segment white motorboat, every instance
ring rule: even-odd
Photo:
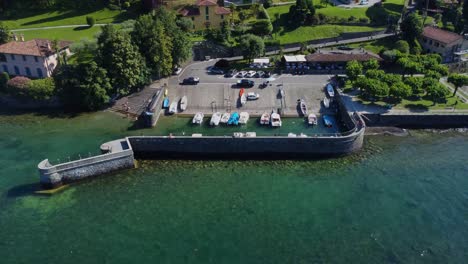
[[[246,124],[249,119],[249,114],[246,112],[240,112],[239,123],[242,124]]]
[[[312,113],[308,115],[308,124],[311,125],[317,125],[317,116],[314,114]]]
[[[183,96],[180,100],[179,105],[179,107],[181,111],[185,111],[187,107],[187,96]]]
[[[263,113],[260,119],[260,124],[263,125],[269,125],[270,121],[270,114],[268,113]]]
[[[177,108],[178,104],[176,100],[175,100],[170,104],[168,112],[169,114],[173,114],[177,113]]]
[[[297,137],[297,134],[293,133],[288,133],[288,137]]]
[[[220,123],[226,124],[229,120],[230,118],[230,113],[226,113],[228,112],[224,113],[223,113],[220,120]]]
[[[220,122],[221,118],[221,113],[219,112],[214,112],[210,120],[210,125],[213,126],[218,126]]]
[[[323,100],[323,105],[326,107],[324,108],[329,108],[330,105],[330,101],[326,96]]]
[[[198,114],[197,112],[193,118],[192,123],[194,124],[198,124],[198,125],[202,124],[204,116],[205,115],[201,112],[198,112]]]
[[[245,105],[247,101],[246,95],[244,94],[242,94],[242,96],[240,98],[241,105]]]
[[[270,119],[271,119],[270,122],[272,127],[281,127],[282,125],[282,123],[280,115],[277,113],[272,113]]]

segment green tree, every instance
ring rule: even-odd
[[[455,89],[453,95],[454,96],[455,96],[459,88],[464,86],[468,86],[468,77],[467,75],[457,74],[451,74],[448,78],[448,82],[452,83],[455,87]],[[467,4],[465,0],[465,5]]]
[[[438,73],[442,76],[447,76],[449,72],[448,67],[445,65],[440,64],[436,64],[429,68],[429,70],[430,70],[434,71]]]
[[[375,59],[370,59],[370,60],[363,63],[363,66],[365,70],[370,70],[374,69],[374,70],[378,69],[380,65],[379,66],[379,62]]]
[[[384,74],[382,78],[378,80],[380,80],[384,82],[388,85],[391,86],[395,84],[395,83],[399,83],[402,82],[402,78],[401,75],[393,74]]]
[[[390,86],[389,91],[389,95],[397,99],[401,99],[404,98],[411,96],[412,92],[412,90],[410,86],[400,81],[401,82],[397,82]]]
[[[411,87],[413,96],[414,95],[417,95],[423,92],[422,85],[423,87],[423,78],[421,77],[408,77],[404,79],[404,83]]]
[[[363,66],[357,61],[353,60],[354,61],[349,61],[346,66],[346,73],[348,77],[349,80],[353,82],[356,80],[357,80],[358,76],[362,74],[363,70]]]
[[[177,26],[176,21],[177,17],[175,12],[163,7],[156,10],[154,19],[159,23],[162,24],[165,30],[165,34],[168,35],[172,44],[171,54],[172,58],[172,67],[178,66],[183,62],[190,58],[192,51],[192,42],[190,41],[189,34]],[[163,43],[160,45],[169,45],[171,44]]]
[[[360,76],[356,82],[356,85],[366,94],[372,97],[384,97],[388,96],[389,92],[389,88],[387,84],[379,80]]]
[[[38,100],[47,100],[51,98],[55,93],[55,84],[53,78],[45,78],[43,79],[31,80],[28,84],[28,94],[31,99]]]
[[[11,33],[8,27],[8,26],[3,23],[0,22],[0,45],[6,43],[10,41],[11,37]]]
[[[98,38],[97,63],[107,71],[110,81],[116,92],[124,95],[129,93],[132,90],[140,87],[148,83],[149,79],[149,72],[144,59],[139,52],[136,46],[134,46],[128,33],[115,30],[114,26],[110,25],[107,25],[102,28],[102,33]]]
[[[252,58],[258,57],[264,54],[264,52],[265,46],[263,41],[260,37],[250,34],[248,34],[243,36],[241,40],[239,45],[245,58],[249,60],[250,61],[254,59]]]
[[[404,54],[409,54],[410,50],[410,47],[407,41],[404,40],[400,40],[395,43],[395,49],[399,51]]]
[[[368,69],[365,75],[367,78],[376,79],[381,79],[385,76],[385,72],[383,70],[371,69],[369,71]]]
[[[422,72],[423,68],[421,64],[410,59],[406,57],[403,57],[397,60],[397,64],[402,68],[402,75],[410,74],[412,76],[417,73]]]
[[[93,27],[95,24],[95,18],[91,16],[86,16],[86,21],[89,27]]]
[[[185,32],[190,32],[193,28],[193,24],[192,20],[184,17],[182,17],[177,19],[176,23],[179,28]]]
[[[306,4],[308,12],[309,17],[310,16],[314,16],[316,12],[313,2],[313,0],[306,0]]]
[[[445,96],[449,94],[448,89],[447,91],[446,87],[439,83],[439,81],[435,79],[431,78],[424,78],[423,85],[424,86],[426,91],[426,94],[433,102],[435,106],[435,103],[443,98],[445,98]]]
[[[412,43],[421,35],[423,28],[423,23],[421,17],[415,13],[412,13],[405,18],[404,18],[400,26],[403,36],[407,41]]]
[[[263,3],[264,8],[268,9],[268,8],[272,6],[273,2],[272,0],[264,0]]]
[[[132,39],[139,49],[140,53],[145,57],[147,65],[151,69],[152,73],[158,76],[167,76],[171,74],[173,69],[173,62],[172,53],[173,43],[170,36],[166,32],[165,27],[150,15],[142,15],[137,20],[134,27],[134,31],[132,33]]]
[[[8,72],[2,72],[0,75],[0,92],[6,92],[7,90],[7,82],[10,80],[10,76],[9,76]]]
[[[258,20],[252,24],[252,32],[253,34],[263,36],[272,34],[273,28],[271,21],[268,19],[260,19],[262,20]]]
[[[106,70],[100,67],[94,62],[87,63],[82,63],[74,65],[65,65],[58,68],[54,74],[55,85],[59,96],[62,102],[67,109],[75,111],[82,111],[97,110],[103,107],[107,103],[109,102],[109,95],[113,89],[111,85],[110,80],[107,76]]]
[[[465,26],[468,26],[468,0],[465,0],[463,5],[462,12],[463,17],[465,24]],[[461,0],[460,1],[461,3]]]

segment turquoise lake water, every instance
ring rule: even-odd
[[[38,180],[37,163],[45,158],[64,160],[97,153],[101,143],[127,135],[150,134],[165,134],[183,129],[187,134],[201,128],[186,127],[187,119],[162,119],[163,128],[136,130],[127,120],[110,113],[98,113],[59,117],[42,114],[0,115],[0,263],[468,263],[468,134],[453,132],[438,134],[413,130],[409,137],[366,137],[364,149],[359,153],[340,158],[304,161],[185,161],[175,160],[139,161],[140,168],[74,184],[54,196],[34,195]],[[300,132],[304,129],[301,123],[291,118],[290,132]]]

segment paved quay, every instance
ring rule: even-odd
[[[188,108],[180,115],[192,115],[198,112],[202,112],[207,115],[217,112],[226,112],[243,111],[247,112],[252,116],[259,116],[265,112],[281,109],[283,116],[298,116],[297,99],[304,99],[309,108],[309,112],[320,113],[334,113],[329,110],[324,108],[321,102],[325,96],[324,87],[329,82],[330,75],[309,75],[293,76],[289,74],[274,75],[269,78],[270,84],[267,88],[260,88],[259,85],[268,79],[256,78],[249,78],[256,82],[254,87],[245,89],[246,93],[251,92],[259,93],[260,97],[259,100],[249,101],[243,106],[240,105],[239,94],[240,88],[235,85],[239,78],[226,78],[221,75],[212,75],[207,73],[207,68],[213,65],[217,61],[213,61],[201,62],[190,65],[178,76],[174,76],[169,79],[167,87],[170,101],[177,100],[186,95],[188,99]],[[181,85],[182,80],[190,76],[196,76],[200,78],[200,83],[197,85]],[[279,95],[279,89],[283,89],[286,97],[282,98]]]

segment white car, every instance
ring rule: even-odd
[[[182,72],[182,68],[178,67],[176,68],[174,68],[173,73],[173,75],[178,75]]]
[[[250,71],[244,76],[247,78],[253,78],[256,73],[256,71]]]
[[[242,78],[248,73],[245,71],[239,71],[236,75],[237,78]]]
[[[259,94],[258,93],[250,92],[247,94],[247,100],[257,100],[259,98]]]

